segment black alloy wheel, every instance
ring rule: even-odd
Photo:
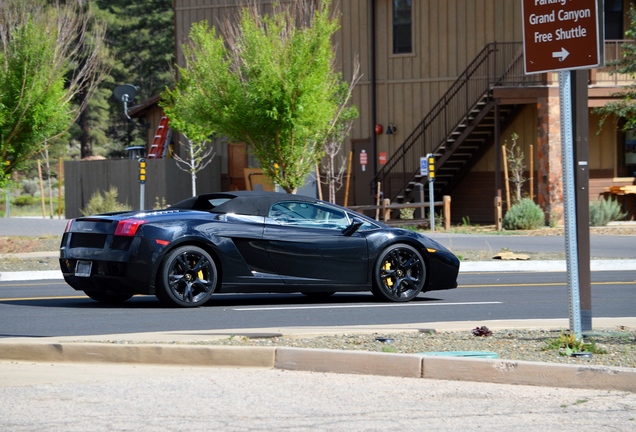
[[[161,302],[169,306],[186,307],[197,307],[206,303],[215,291],[217,284],[217,272],[216,263],[206,251],[196,246],[189,245],[177,248],[168,254],[163,261],[159,273],[157,287],[157,296]]]
[[[383,250],[375,264],[373,278],[374,279],[373,294],[380,299],[393,302],[407,302],[413,299],[422,291],[426,278],[426,265],[421,255],[416,249],[409,245],[405,244],[396,244],[390,246]]]

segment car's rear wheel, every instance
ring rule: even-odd
[[[177,248],[168,254],[162,262],[157,283],[157,296],[161,302],[169,306],[186,307],[194,307],[201,306],[209,300],[216,288],[218,279],[216,263],[206,251],[196,246],[189,245]]]
[[[395,302],[406,302],[411,300],[417,296],[423,288],[426,280],[426,265],[421,255],[416,249],[409,245],[405,244],[394,244],[383,250],[380,255],[374,266],[373,281],[373,294],[377,297],[383,300]]]
[[[132,295],[126,294],[117,294],[100,291],[95,291],[85,290],[84,293],[90,298],[96,301],[109,304],[118,304],[122,303],[126,301],[132,297]]]

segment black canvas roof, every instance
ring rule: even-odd
[[[233,213],[246,215],[267,216],[270,208],[274,203],[284,200],[289,200],[311,202],[316,202],[317,200],[313,198],[300,195],[274,192],[256,191],[233,191],[231,192],[222,192],[199,195],[185,200],[170,207],[173,209],[181,209],[204,210],[222,213]],[[221,204],[214,206],[213,201],[225,199],[224,198],[230,199]]]

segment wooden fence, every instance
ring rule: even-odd
[[[140,197],[139,164],[135,159],[113,160],[69,161],[64,163],[65,204],[65,218],[73,218],[81,216],[81,209],[85,207],[94,193],[107,191],[112,187],[116,187],[118,191],[118,201],[135,209],[140,209]],[[156,203],[163,205],[173,204],[192,196],[191,178],[190,174],[179,169],[174,159],[151,159],[146,161],[146,182],[144,188],[144,210],[156,208]],[[197,194],[221,190],[220,158],[216,156],[205,169],[197,173]]]
[[[426,202],[408,203],[399,203],[391,204],[390,199],[383,199],[379,205],[348,206],[351,210],[360,211],[376,211],[376,219],[380,219],[386,223],[391,223],[391,211],[409,208],[413,208],[420,211],[421,218],[413,219],[397,219],[404,223],[415,222],[419,222],[424,220],[423,216],[425,213],[425,209],[430,209],[430,203]],[[450,229],[451,219],[451,196],[444,196],[443,201],[433,202],[434,207],[443,207],[443,219],[444,229],[446,230]]]

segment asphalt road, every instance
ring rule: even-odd
[[[217,294],[205,307],[194,309],[176,309],[163,307],[154,296],[138,296],[121,305],[113,306],[98,303],[73,290],[62,281],[0,282],[0,337],[37,337],[127,333],[180,330],[201,330],[269,327],[379,325],[430,322],[473,321],[477,324],[486,320],[567,318],[569,313],[566,273],[491,273],[460,274],[459,289],[423,293],[414,301],[404,304],[377,302],[370,293],[338,293],[326,301],[318,302],[300,294]],[[619,272],[597,272],[593,274],[592,297],[593,317],[617,317],[632,316],[636,302],[636,274],[632,271]]]

